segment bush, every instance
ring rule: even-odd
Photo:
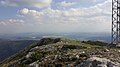
[[[43,56],[43,54],[39,53],[35,52],[37,53],[32,54],[31,57],[27,58],[27,64],[29,64],[38,60],[41,61],[41,59]]]
[[[82,42],[88,44],[92,45],[105,46],[109,45],[108,44],[108,43],[97,41],[92,41],[88,40],[90,41],[84,41]]]
[[[62,39],[60,38],[44,38],[40,40],[40,43],[39,41],[37,45],[44,45],[56,43],[60,41]]]

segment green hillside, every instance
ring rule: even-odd
[[[95,56],[101,58],[105,58],[109,59],[114,62],[119,62],[120,64],[120,56],[119,58],[120,54],[119,49],[107,48],[109,47],[105,46],[109,44],[104,45],[102,45],[106,43],[101,42],[97,42],[93,41],[93,42],[91,41],[81,42],[73,40],[71,40],[64,38],[45,38],[41,39],[38,43],[33,44],[30,46],[24,49],[20,52],[3,61],[0,65],[0,67],[8,67],[12,66],[13,67],[13,66],[18,67],[29,67],[27,66],[33,67],[37,66],[48,67],[66,67],[67,65],[74,67],[82,63],[87,59],[93,56]],[[117,58],[115,57],[118,56]]]

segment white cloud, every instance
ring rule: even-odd
[[[67,10],[65,10],[51,9],[51,8],[39,11],[27,9],[28,10],[27,14],[25,14],[19,13],[21,14],[29,20],[29,22],[34,22],[36,24],[41,24],[45,25],[43,24],[47,25],[52,24],[53,27],[55,28],[57,24],[57,26],[59,27],[55,29],[57,29],[60,28],[58,25],[61,25],[61,27],[65,25],[69,25],[65,27],[68,29],[69,28],[71,29],[73,26],[73,29],[82,28],[79,30],[84,31],[84,30],[88,31],[89,29],[93,29],[93,31],[109,31],[110,29],[111,24],[110,26],[111,19],[110,14],[111,16],[111,2],[109,1],[105,1],[104,3],[98,4],[94,6],[87,8],[71,8]],[[82,29],[85,28],[87,29]],[[22,10],[24,10],[23,8]],[[69,26],[70,24],[70,28]],[[65,31],[67,31],[66,29]],[[31,19],[33,20],[30,20]],[[94,27],[91,27],[92,26]]]
[[[69,2],[63,1],[59,3],[56,4],[59,6],[63,7],[67,7],[72,6],[76,4],[75,2]]]
[[[9,19],[7,20],[0,20],[0,25],[21,25],[25,23],[24,20],[16,19]]]
[[[20,6],[31,7],[42,8],[51,6],[51,4],[52,0],[2,0],[1,2],[0,0],[0,5],[7,6]]]
[[[27,22],[31,22],[43,24],[46,23],[50,24],[48,23],[81,23],[82,21],[84,22],[82,23],[89,22],[93,22],[93,19],[95,20],[94,22],[101,22],[105,20],[107,22],[104,18],[106,18],[110,16],[112,14],[110,13],[111,11],[112,10],[104,7],[110,7],[109,3],[110,5],[110,2],[109,1],[105,1],[104,3],[93,6],[89,8],[81,8],[83,9],[79,8],[71,8],[67,10],[60,10],[48,8],[49,9],[42,10],[40,11],[32,10],[25,8],[20,10],[19,13],[25,17]],[[98,17],[97,18],[97,19],[94,18]],[[84,21],[82,20],[86,20]],[[97,21],[98,20],[100,21]]]
[[[20,14],[26,14],[30,11],[26,8],[25,8],[21,10],[20,9]]]
[[[11,19],[13,20],[1,21],[0,23],[6,25],[4,24],[11,25],[8,23],[12,23],[13,28],[17,28],[16,25],[17,24],[19,24],[19,30],[21,25],[22,24],[22,26],[21,30],[29,31],[33,30],[32,31],[51,32],[68,32],[72,31],[79,32],[81,31],[84,32],[82,31],[86,32],[84,31],[90,32],[91,30],[89,29],[92,29],[92,33],[93,32],[99,31],[100,32],[105,32],[110,30],[110,28],[111,24],[110,26],[111,19],[110,14],[111,16],[111,2],[108,0],[104,2],[88,8],[71,8],[67,10],[61,10],[49,8],[41,10],[33,10],[26,8],[22,8],[24,9],[19,10],[19,14],[23,16],[21,19],[25,22],[23,22],[21,21],[23,23],[17,23],[18,22],[21,20],[16,20],[18,21]]]
[[[108,13],[109,11],[110,10],[105,10],[104,7],[101,7],[105,5],[103,4],[101,5],[97,5],[93,7],[80,9],[78,8],[72,8],[68,10],[57,10],[49,8],[50,9],[42,10],[43,11],[30,10],[26,8],[25,8],[21,10],[20,9],[20,14],[24,16],[25,17],[30,21],[28,22],[41,23],[39,24],[49,23],[47,24],[52,23],[79,23],[83,22],[81,23],[92,22],[97,22],[101,23],[100,22],[102,23],[102,20],[104,23],[104,19],[106,23],[107,22],[104,18],[110,17],[109,16],[112,14],[108,14]],[[107,14],[110,15],[108,16],[106,15],[104,17],[104,14]],[[24,11],[25,11],[27,10],[27,11],[25,14]],[[86,21],[83,21],[84,20]],[[98,20],[100,21],[97,21]]]

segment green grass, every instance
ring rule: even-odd
[[[84,43],[78,42],[79,41],[69,40],[68,42],[73,45],[75,45],[87,47],[93,47],[91,48],[102,47],[97,45],[92,45]]]

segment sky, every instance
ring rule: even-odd
[[[34,32],[43,32],[54,33],[71,32],[110,32],[111,30],[111,0],[0,0],[0,33],[17,33]]]

